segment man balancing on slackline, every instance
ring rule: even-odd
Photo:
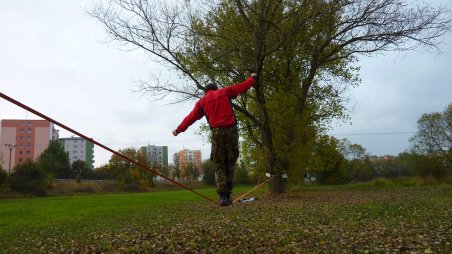
[[[231,103],[231,99],[235,99],[238,95],[244,93],[254,85],[257,74],[253,72],[250,77],[243,82],[227,87],[221,89],[214,83],[207,84],[204,88],[205,95],[198,100],[190,114],[186,116],[180,125],[173,131],[173,135],[176,136],[185,130],[196,121],[200,119],[205,115],[211,130],[211,153],[210,158],[214,165],[217,185],[217,192],[219,195],[219,205],[226,206],[233,204],[230,196],[233,188],[234,167],[239,155],[238,129],[236,120]]]

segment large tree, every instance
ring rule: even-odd
[[[111,0],[107,5],[98,4],[89,12],[104,25],[111,39],[143,50],[160,63],[180,73],[180,78],[190,82],[167,83],[160,79],[149,82],[142,81],[142,91],[152,96],[180,95],[178,101],[195,99],[201,96],[204,82],[211,80],[228,86],[244,79],[246,71],[254,71],[259,74],[254,91],[240,97],[233,105],[238,113],[242,136],[256,145],[262,153],[267,171],[276,176],[270,185],[272,193],[280,193],[285,190],[281,174],[295,166],[291,163],[299,154],[299,147],[307,146],[304,138],[321,133],[332,119],[346,117],[342,91],[358,83],[356,62],[358,55],[370,56],[378,52],[409,50],[419,46],[436,47],[437,41],[449,28],[450,23],[449,10],[418,2],[414,4],[407,0],[231,0],[206,1]]]
[[[438,155],[443,156],[452,166],[452,104],[449,104],[447,108],[442,112],[426,113],[421,116],[417,123],[418,129],[415,135],[410,140],[412,144],[412,150],[420,154],[427,155]]]

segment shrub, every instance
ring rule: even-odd
[[[251,183],[248,170],[245,167],[244,163],[243,162],[238,166],[236,166],[236,170],[234,178],[234,182],[237,184],[249,184]]]
[[[6,183],[8,175],[7,175],[6,171],[4,171],[1,167],[0,165],[0,186],[2,186]]]
[[[10,185],[12,190],[23,193],[27,194],[40,195],[46,195],[46,189],[49,184],[49,175],[36,163],[28,160],[23,163],[16,166],[14,171],[11,175],[10,180]]]

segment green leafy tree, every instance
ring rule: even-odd
[[[243,162],[236,166],[234,177],[234,182],[237,184],[249,184],[251,183],[251,179],[250,178],[249,173]]]
[[[89,13],[103,24],[112,39],[143,50],[156,60],[179,72],[181,77],[191,81],[192,87],[185,82],[142,82],[142,91],[158,98],[171,94],[179,95],[178,102],[199,98],[205,81],[213,81],[227,85],[243,80],[246,71],[251,70],[259,74],[253,92],[240,96],[232,105],[237,111],[242,136],[260,150],[257,156],[262,156],[266,171],[276,175],[270,186],[271,192],[275,194],[283,192],[285,187],[281,174],[294,169],[292,158],[298,158],[297,147],[303,143],[304,129],[312,125],[318,135],[335,118],[346,118],[343,92],[357,84],[357,56],[389,51],[410,50],[420,45],[435,47],[435,40],[449,31],[450,21],[449,10],[422,4],[414,5],[403,0],[355,1],[335,1],[313,0],[304,1],[232,0],[220,0],[206,5],[201,1],[177,1],[169,3],[162,1],[112,0],[106,5],[98,4]],[[304,148],[305,157],[311,152]]]
[[[88,171],[88,174],[87,179],[106,180],[113,180],[117,178],[113,175],[112,174],[108,164],[106,164],[99,167],[92,170],[93,171]]]
[[[306,156],[307,168],[306,173],[317,177],[318,182],[329,184],[344,184],[358,180],[368,180],[372,178],[373,174],[373,169],[366,153],[365,148],[358,144],[352,144],[349,140],[345,139],[339,140],[331,136],[323,135],[312,141],[313,148],[308,150],[312,152]]]
[[[173,154],[174,171],[174,175],[173,179],[175,178],[180,179],[181,175],[180,174],[179,155],[177,152]]]
[[[80,180],[91,170],[86,167],[86,162],[81,160],[77,160],[73,162],[71,166],[71,169],[73,173],[76,177],[76,179],[80,181]]]
[[[153,185],[153,174],[140,168],[131,162],[128,161],[115,154],[113,154],[105,168],[106,171],[117,179],[119,183],[124,189],[131,190],[146,190]],[[137,161],[141,164],[148,165],[146,156],[141,154],[137,152],[137,149],[133,148],[126,148],[118,151],[118,152],[131,159]]]
[[[39,166],[54,177],[57,178],[67,179],[73,177],[73,175],[68,154],[64,151],[64,147],[60,143],[56,141],[50,141],[48,147],[41,153],[37,159],[37,162]]]
[[[7,172],[3,170],[2,166],[1,165],[0,163],[0,187],[4,185],[5,185],[6,181],[7,183],[8,176]]]
[[[312,149],[308,149],[309,154],[306,156],[307,166],[309,168],[305,172],[317,176],[317,181],[324,183],[332,183],[336,184],[339,183],[341,177],[340,173],[343,163],[345,159],[343,155],[340,150],[340,141],[336,138],[325,135],[323,135],[314,140],[311,145],[313,146]]]
[[[408,152],[403,152],[398,154],[398,156],[394,158],[396,167],[397,169],[397,177],[405,177],[414,176],[415,174],[414,170],[413,169],[413,163],[415,163],[415,160],[413,159],[414,153]]]
[[[359,182],[366,181],[368,181],[374,178],[375,176],[375,171],[374,166],[370,160],[370,156],[368,155],[367,154],[361,162],[358,161],[358,166],[360,166],[360,170],[358,171],[356,175],[355,180]]]
[[[394,178],[402,177],[407,176],[413,176],[414,174],[413,167],[416,160],[414,154],[410,153],[402,153],[395,157],[388,157],[384,159],[376,160],[372,163],[374,169],[375,177]]]
[[[10,186],[12,190],[23,193],[37,195],[46,195],[46,189],[49,185],[51,181],[49,176],[47,172],[40,167],[39,163],[34,162],[30,160],[26,160],[26,161],[20,164],[15,167],[13,172],[10,177]]]
[[[452,173],[450,168],[448,168],[444,160],[444,156],[437,154],[433,154],[427,155],[421,154],[414,152],[406,152],[400,154],[396,157],[383,161],[382,166],[378,169],[380,176],[388,177],[392,177],[409,176],[416,175],[422,177],[434,177],[441,180],[444,180],[448,174]]]
[[[344,164],[341,169],[342,178],[340,182],[341,184],[345,184],[357,179],[359,175],[363,176],[369,174],[369,164],[365,160],[366,156],[366,152],[365,148],[358,144],[352,144],[348,139],[342,139],[340,145],[341,154],[347,159],[342,163]]]
[[[426,177],[430,176],[439,179],[444,180],[447,175],[452,173],[451,168],[448,168],[444,162],[444,157],[440,155],[430,155],[428,156],[420,154],[413,154],[414,159],[412,164],[412,168],[414,172],[418,175],[422,177]]]
[[[191,162],[187,162],[189,163],[186,163],[185,169],[187,177],[187,179],[191,179],[192,180],[196,179],[199,175],[199,171],[195,164]]]
[[[265,166],[265,162],[263,159],[263,153],[261,149],[257,147],[255,143],[245,139],[241,144],[241,154],[242,160],[244,167],[248,169],[250,177],[253,182],[260,182],[261,180],[266,178],[265,173],[266,171]]]
[[[4,152],[0,151],[0,169],[3,169],[2,166],[4,163],[4,158],[3,153]]]
[[[113,154],[110,159],[107,165],[107,167],[111,174],[116,177],[119,178],[128,170],[135,167],[136,166],[132,163],[115,154]],[[136,160],[136,158],[137,152],[135,148],[128,148],[124,149],[120,149],[118,152],[131,159]]]
[[[417,123],[417,132],[410,140],[412,144],[412,150],[417,153],[425,155],[438,155],[443,157],[451,167],[452,165],[452,104],[449,104],[447,108],[442,112],[436,112],[427,114],[423,114]]]
[[[204,161],[203,160],[202,166],[204,174],[203,173],[203,178],[202,180],[204,184],[209,185],[216,186],[215,171],[214,165],[212,161],[209,159]]]

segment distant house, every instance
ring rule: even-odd
[[[372,162],[380,162],[390,160],[395,158],[395,156],[387,155],[383,155],[385,156],[369,156],[369,161]]]

